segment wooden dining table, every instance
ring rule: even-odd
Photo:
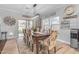
[[[50,36],[51,35],[39,32],[34,32],[32,36],[34,41],[35,41],[36,47],[35,45],[37,55],[39,52],[39,44],[40,46],[39,40],[43,40]]]

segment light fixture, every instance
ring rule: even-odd
[[[36,8],[37,4],[33,4],[32,8],[33,12],[33,15],[28,16],[30,15],[22,15],[23,17],[30,18],[36,17],[38,14],[37,12],[36,14]],[[31,9],[30,7],[29,9]]]
[[[36,7],[37,5],[38,4],[34,4],[33,7]]]

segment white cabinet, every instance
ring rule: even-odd
[[[70,29],[70,20],[68,19],[64,19],[66,20],[61,21],[61,28],[64,29]]]
[[[77,19],[77,29],[79,29],[79,19]]]
[[[77,28],[77,19],[70,19],[70,28],[78,29]]]

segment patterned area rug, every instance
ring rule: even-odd
[[[32,50],[25,44],[23,39],[11,39],[12,40],[8,40],[5,45],[5,42],[3,42],[0,46],[1,47],[2,47],[4,48],[0,50],[3,51],[0,53],[5,54],[36,54],[36,50],[35,47],[33,53]],[[75,49],[64,43],[57,41],[56,52],[56,54],[79,54],[79,50],[77,49]],[[46,50],[42,51],[40,51],[39,54],[48,54]],[[53,49],[49,52],[52,54],[53,54]],[[1,42],[1,41],[0,40],[0,42]]]
[[[79,54],[79,50],[75,50],[77,49],[72,48],[68,45],[64,43],[58,42],[57,41],[56,52],[57,50],[56,54]],[[35,52],[30,51],[32,50],[28,48],[30,47],[26,47],[28,46],[25,44],[23,39],[18,39],[17,42],[20,55],[21,54],[36,54],[36,52],[34,51]],[[39,54],[48,54],[46,50],[42,51],[40,51]],[[50,54],[54,54],[53,49],[50,51]],[[34,48],[35,51],[36,49]]]

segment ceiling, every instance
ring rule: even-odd
[[[33,7],[32,9],[33,4],[0,4],[0,16],[3,17],[10,15],[12,16],[21,17],[24,13],[25,15],[32,14],[33,10],[32,12]],[[38,13],[42,16],[46,16],[50,15],[55,12],[56,9],[66,6],[62,4],[37,4],[36,8],[35,6],[36,10],[36,13]]]

